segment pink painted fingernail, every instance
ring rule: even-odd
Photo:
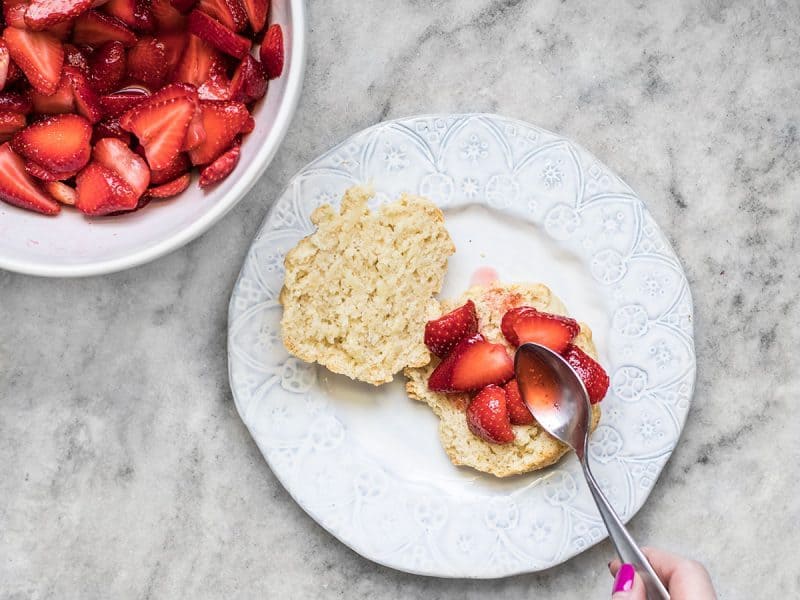
[[[628,591],[632,589],[635,573],[634,567],[630,564],[622,564],[616,576],[612,593]]]

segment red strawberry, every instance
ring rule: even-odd
[[[136,42],[136,36],[123,22],[116,18],[99,12],[95,10],[90,10],[80,15],[75,21],[73,32],[73,43],[78,44],[87,44],[95,47],[109,41],[119,41],[126,47],[132,47]]]
[[[251,132],[255,129],[255,119],[250,115],[240,131],[241,134],[247,134]]]
[[[102,5],[102,10],[107,14],[117,18],[129,27],[133,28],[137,26],[136,11],[136,0],[109,0]]]
[[[160,170],[152,170],[150,176],[150,184],[154,186],[160,185],[171,181],[188,172],[191,168],[191,164],[185,153],[181,152],[168,166]]]
[[[38,114],[53,114],[72,113],[75,109],[74,95],[70,78],[64,73],[54,94],[48,95],[43,94],[33,89],[29,90],[29,96],[34,112]]]
[[[3,32],[3,38],[8,48],[12,60],[21,68],[28,80],[35,89],[45,95],[53,94],[57,88],[61,77],[64,55],[64,50],[60,41],[50,33],[28,31],[7,26]]]
[[[469,429],[473,434],[490,443],[503,444],[512,442],[515,437],[509,418],[506,395],[503,389],[495,385],[488,385],[481,390],[470,403],[466,411],[466,416]]]
[[[516,379],[511,379],[504,387],[506,394],[508,412],[511,423],[515,425],[529,425],[534,423],[534,419],[530,411],[521,397]]]
[[[86,54],[74,45],[70,44],[64,44],[65,55],[64,60],[64,65],[74,67],[81,71],[86,76],[90,75],[89,64]]]
[[[91,87],[86,77],[77,69],[73,67],[64,67],[64,73],[69,79],[71,84],[75,105],[76,112],[86,118],[89,122],[93,124],[98,122],[102,116],[102,110],[100,106],[99,99],[97,95]]]
[[[590,401],[593,405],[599,402],[605,397],[609,384],[609,379],[607,374],[601,365],[578,347],[570,343],[563,353],[563,356],[581,378],[588,392]]]
[[[239,160],[240,152],[240,143],[235,143],[234,145],[201,171],[199,183],[201,188],[208,187],[226,178],[232,172]]]
[[[444,360],[435,369],[428,380],[428,386],[431,391],[452,392],[474,391],[491,384],[503,384],[512,378],[514,374],[513,362],[506,349],[502,344],[491,344],[479,333],[461,340]]]
[[[279,77],[282,73],[284,62],[284,55],[283,36],[281,27],[277,24],[272,24],[267,30],[261,43],[260,52],[260,58],[269,79],[273,79]]]
[[[198,0],[170,0],[171,4],[174,8],[182,13],[186,13],[190,11],[194,7]]]
[[[503,317],[501,324],[501,330],[511,345],[518,346],[527,342],[537,343],[545,346],[558,353],[562,352],[566,347],[580,333],[580,327],[576,321],[568,317],[541,312],[532,307],[524,306],[509,310]]]
[[[152,12],[151,7],[151,0],[136,0],[134,14],[135,23],[131,26],[137,31],[151,33],[155,31],[157,25],[155,17]]]
[[[184,31],[186,26],[186,19],[170,2],[170,0],[152,0],[151,5],[151,10],[156,23],[157,28],[160,32],[169,31]]]
[[[24,75],[20,68],[11,60],[8,67],[8,71],[6,81],[6,86],[10,85],[25,78]]]
[[[116,40],[104,43],[89,59],[89,69],[88,82],[98,94],[107,94],[118,89],[126,73],[126,52],[122,42]]]
[[[16,135],[12,142],[12,148],[19,155],[42,166],[48,170],[61,173],[80,169],[88,162],[91,150],[90,141],[92,130],[87,120],[73,113],[48,117],[34,123]]]
[[[59,181],[52,181],[43,183],[44,189],[55,199],[62,204],[69,205],[74,205],[77,199],[77,191],[72,187]]]
[[[77,174],[77,170],[62,172],[53,172],[34,162],[28,161],[25,165],[26,171],[32,176],[44,182],[61,181],[69,179]]]
[[[0,90],[4,89],[8,78],[8,74],[11,63],[10,54],[7,46],[4,41],[0,38]]]
[[[127,63],[129,75],[152,89],[160,87],[167,73],[166,50],[165,44],[160,39],[147,36],[142,38],[129,50]]]
[[[424,343],[433,354],[441,358],[447,355],[463,338],[473,336],[478,330],[478,321],[475,306],[472,300],[468,300],[464,305],[434,320],[428,321],[425,326]]]
[[[30,113],[32,109],[32,105],[29,97],[20,93],[12,92],[4,92],[0,94],[0,111],[7,111],[19,113],[26,115]]]
[[[131,134],[121,128],[118,118],[114,117],[110,117],[94,125],[92,140],[92,145],[104,138],[115,138],[120,140],[130,146],[131,138]]]
[[[180,32],[161,32],[158,37],[164,43],[165,49],[165,70],[168,80],[173,80],[174,75],[182,56],[190,35]]]
[[[240,60],[249,53],[251,45],[250,40],[234,33],[219,22],[201,11],[194,9],[188,16],[188,31],[199,37],[217,49]]]
[[[0,110],[0,142],[9,140],[18,132],[26,127],[26,116],[20,112],[12,111]]]
[[[260,32],[263,28],[265,24],[269,8],[269,0],[243,0],[243,5],[252,29],[254,33]]]
[[[221,61],[213,65],[206,80],[198,89],[198,95],[201,100],[227,100],[231,99],[231,84],[226,75],[224,66]]]
[[[169,182],[159,186],[150,188],[147,193],[151,198],[160,199],[171,197],[182,193],[189,185],[191,178],[190,174],[187,173]]]
[[[172,162],[180,151],[184,141],[189,123],[195,111],[194,102],[186,97],[177,97],[161,102],[155,102],[151,100],[132,109],[120,117],[120,123],[123,128],[133,133],[144,147],[149,167],[154,170],[163,169]]]
[[[118,211],[124,211],[134,209],[137,205],[138,197],[128,184],[112,170],[92,161],[79,173],[76,179],[77,187],[77,195],[75,206],[85,214],[95,216],[105,215]]]
[[[201,101],[202,119],[202,125],[207,138],[195,148],[189,151],[189,157],[193,165],[202,165],[211,162],[227,149],[246,121],[249,115],[246,106],[237,102]]]
[[[151,95],[144,90],[134,90],[132,89],[128,91],[120,91],[100,97],[99,101],[104,117],[111,117],[118,116],[147,100]]]
[[[220,57],[216,50],[196,36],[190,34],[180,61],[172,77],[173,81],[187,83],[199,87],[206,81],[215,65],[221,62]]]
[[[248,21],[246,13],[239,0],[199,0],[198,9],[218,21],[228,29],[235,32],[242,31],[246,26]]]
[[[48,215],[58,214],[61,206],[40,189],[35,182],[25,171],[25,164],[22,158],[15,154],[8,143],[0,145],[0,200],[19,207]]]
[[[24,19],[24,16],[29,4],[29,0],[2,0],[3,6],[3,15],[6,26],[19,28],[20,29],[28,29]]]
[[[92,4],[92,0],[32,0],[25,13],[24,19],[26,24],[29,29],[36,31],[52,29],[52,25],[73,19],[90,8]]]
[[[92,155],[93,160],[99,164],[115,171],[133,190],[138,198],[144,193],[150,183],[150,171],[145,161],[131,150],[123,141],[115,138],[107,138],[98,141],[93,150]]]
[[[257,100],[263,97],[267,90],[267,80],[266,73],[261,63],[248,54],[238,66],[231,80],[230,87],[230,99],[248,104]]]

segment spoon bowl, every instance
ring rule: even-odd
[[[549,348],[536,343],[524,343],[517,350],[515,357],[515,373],[521,397],[540,426],[554,437],[567,445],[576,452],[588,485],[610,537],[621,560],[634,566],[645,584],[648,600],[669,600],[669,594],[646,557],[627,530],[601,490],[590,470],[587,453],[591,407],[588,393],[580,377],[564,358]]]

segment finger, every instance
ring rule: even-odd
[[[622,565],[618,571],[612,591],[612,600],[647,600],[645,587],[641,578],[633,569],[631,565]]]
[[[608,563],[608,567],[610,572],[612,576],[616,576],[616,575],[620,568],[622,563],[619,559],[615,559]]]
[[[698,562],[678,556],[657,548],[642,548],[662,581],[674,597],[691,597],[700,600],[712,600],[716,597],[710,577],[705,567]]]

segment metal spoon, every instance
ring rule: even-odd
[[[591,412],[588,394],[580,378],[568,363],[558,354],[540,344],[526,343],[518,348],[515,357],[515,372],[521,396],[540,426],[554,437],[568,445],[576,452],[590,490],[619,557],[623,562],[632,564],[644,582],[649,600],[669,600],[669,594],[652,567],[619,518],[600,489],[590,470],[587,451],[588,447],[589,420]]]

